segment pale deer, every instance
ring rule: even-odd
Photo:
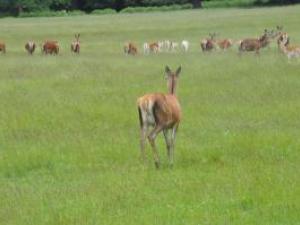
[[[139,115],[140,127],[141,138],[140,142],[141,154],[143,160],[145,161],[145,143],[147,136],[153,150],[155,165],[158,169],[160,165],[159,155],[156,147],[155,140],[158,134],[162,131],[164,135],[166,144],[169,161],[170,166],[172,166],[174,161],[174,146],[176,133],[181,119],[181,108],[178,100],[175,94],[176,88],[177,80],[181,71],[181,67],[178,68],[175,73],[170,70],[168,66],[166,66],[165,71],[167,79],[168,90],[168,94],[159,93],[155,93],[147,94],[139,98],[138,98],[137,102]],[[155,127],[148,133],[148,127]],[[171,129],[171,134],[168,133]]]
[[[186,40],[182,40],[181,45],[182,50],[185,52],[187,52],[189,48],[189,42]]]
[[[282,33],[280,37],[278,44],[279,42],[279,47],[280,49],[289,59],[295,57],[300,57],[300,46],[294,45],[290,45],[289,42],[289,38],[287,34],[286,33]]]
[[[35,42],[33,41],[29,41],[25,44],[25,48],[28,53],[28,54],[32,55],[34,53],[36,46]]]
[[[75,42],[74,40],[71,44],[71,51],[78,54],[80,53],[80,44],[79,40],[80,34],[75,34]]]
[[[2,53],[6,53],[6,46],[4,42],[0,42],[0,51],[2,51]]]

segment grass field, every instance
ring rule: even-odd
[[[19,19],[9,18],[0,20],[0,38],[7,43],[7,54],[0,57],[0,224],[7,225],[124,225],[251,225],[300,225],[300,157],[299,153],[300,145],[300,60],[289,60],[279,53],[274,42],[269,49],[262,50],[259,57],[251,53],[238,57],[236,47],[224,53],[202,54],[198,42],[210,32],[218,32],[221,36],[236,39],[259,36],[264,29],[282,25],[291,37],[291,42],[300,43],[300,6],[278,8],[207,10],[144,14],[70,17],[66,18],[37,18]],[[149,144],[147,148],[148,163],[144,167],[139,160],[139,128],[136,99],[147,92],[163,92],[167,90],[163,72],[166,64],[174,69],[182,64],[182,71],[178,86],[178,94],[183,110],[183,119],[177,136],[174,169],[168,168],[165,146],[161,135],[157,141],[162,163],[160,171],[155,169]],[[143,42],[167,39],[179,41],[185,38],[191,42],[191,50],[186,54],[182,53],[127,57],[122,52],[123,43],[130,40],[141,46]],[[61,51],[60,56],[42,56],[39,49],[32,58],[24,52],[24,43],[29,39],[33,39],[40,43],[48,38],[60,41]],[[81,32],[82,52],[80,56],[71,55],[69,47],[76,32]]]

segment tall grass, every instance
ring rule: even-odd
[[[14,225],[35,224],[57,225],[62,224],[173,224],[219,224],[248,225],[253,224],[296,225],[300,222],[299,187],[299,153],[300,67],[299,60],[288,61],[277,49],[274,43],[267,49],[262,50],[260,56],[249,53],[239,57],[236,47],[226,52],[217,52],[202,54],[198,42],[210,32],[215,31],[222,37],[230,37],[236,40],[246,37],[256,37],[265,29],[282,23],[294,43],[300,43],[298,24],[300,18],[298,6],[277,8],[186,11],[162,13],[122,15],[86,16],[51,18],[0,19],[1,39],[7,43],[7,55],[0,55],[0,224]],[[176,141],[174,169],[168,169],[165,146],[161,135],[157,140],[162,163],[161,170],[155,170],[151,148],[147,146],[148,162],[143,166],[139,160],[139,130],[136,98],[147,92],[166,92],[166,87],[163,70],[166,64],[173,68],[182,65],[182,71],[178,85],[178,94],[183,110],[183,119]],[[176,40],[189,39],[192,49],[187,53],[165,53],[147,56],[127,57],[122,52],[123,43],[130,40],[141,47],[143,42],[164,39]],[[24,44],[30,38],[39,43],[46,39],[54,39],[60,41],[61,51],[58,56],[42,56],[39,50],[31,57],[24,51]],[[72,54],[69,49],[74,33],[81,33],[81,52],[79,56]]]

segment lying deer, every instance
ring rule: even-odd
[[[156,93],[147,94],[141,97],[137,101],[139,115],[141,138],[141,155],[143,160],[145,161],[145,143],[147,136],[150,144],[151,144],[154,155],[155,165],[158,169],[160,165],[160,160],[155,143],[155,139],[162,130],[164,135],[165,139],[170,166],[174,165],[173,164],[174,158],[174,145],[176,133],[181,119],[181,108],[178,100],[175,94],[176,92],[176,88],[177,80],[181,71],[181,67],[179,67],[175,73],[170,70],[168,66],[166,66],[165,71],[167,78],[168,94]],[[151,126],[155,127],[148,134],[148,128]],[[169,130],[171,130],[171,135],[170,137]]]
[[[71,52],[73,52],[79,54],[80,52],[80,44],[79,40],[80,34],[75,34],[75,38],[76,40],[71,43]]]
[[[52,54],[50,55],[54,54],[57,55],[59,52],[59,45],[57,41],[45,41],[43,44],[42,49],[42,53],[47,54]]]
[[[2,51],[2,53],[6,53],[6,46],[4,42],[0,42],[0,51]]]
[[[269,34],[267,30],[265,28],[265,31],[263,35],[261,37],[257,38],[249,38],[241,40],[239,48],[239,51],[240,53],[244,51],[255,51],[257,55],[259,52],[260,48],[266,47],[270,42],[269,38]]]
[[[29,41],[25,44],[25,48],[28,53],[28,54],[32,55],[34,53],[36,46],[35,42],[33,41]]]
[[[210,38],[204,39],[202,40],[200,44],[201,46],[202,51],[210,51],[214,49],[215,49],[216,45],[216,41],[215,39],[216,33],[211,34],[210,32],[209,34]]]

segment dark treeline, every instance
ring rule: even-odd
[[[21,12],[28,12],[42,10],[81,10],[87,12],[97,9],[111,8],[119,11],[124,8],[129,7],[135,7],[140,6],[144,7],[155,6],[160,6],[176,4],[192,4],[194,8],[201,8],[202,4],[202,1],[216,1],[214,0],[0,0],[0,12],[4,13],[18,14]],[[265,4],[266,5],[290,4],[299,3],[300,0],[256,0],[253,4],[261,5]]]

